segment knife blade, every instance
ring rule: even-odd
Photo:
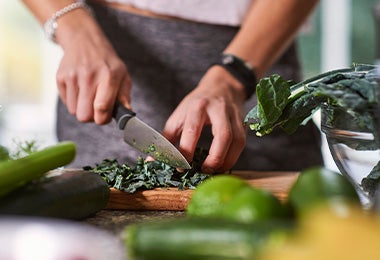
[[[119,129],[123,130],[124,134],[124,141],[133,147],[157,160],[168,164],[174,167],[185,169],[190,169],[191,167],[185,158],[174,145],[158,132],[154,129],[145,123],[136,116],[136,113],[126,108],[120,104],[116,104],[113,113],[113,117],[116,119]]]

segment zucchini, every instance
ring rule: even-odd
[[[69,219],[82,219],[91,215],[104,208],[108,202],[109,196],[109,187],[102,177],[97,174],[83,171],[71,171],[56,175],[50,176],[32,182],[17,189],[0,199],[0,214],[13,215],[41,216],[46,217],[51,217]]]
[[[0,162],[0,198],[15,189],[33,180],[41,177],[49,171],[65,165],[69,163],[74,159],[76,152],[76,148],[75,143],[67,141],[66,142],[62,142],[35,152],[22,158],[14,160],[8,160]]]
[[[283,238],[288,235],[289,231],[293,229],[293,225],[291,222],[279,221],[263,221],[251,223],[244,223],[225,220],[206,218],[186,218],[180,219],[140,223],[125,227],[123,239],[130,259],[147,259],[151,260],[160,259],[167,259],[185,260],[183,259],[200,260],[205,259],[210,260],[215,259],[219,260],[242,259],[256,259],[266,243],[270,240],[279,238]]]

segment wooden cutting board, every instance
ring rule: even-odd
[[[192,194],[193,190],[185,190],[181,191],[176,188],[159,188],[152,190],[139,191],[132,194],[111,188],[110,193],[110,198],[106,209],[131,210],[184,210],[189,202]],[[232,174],[240,177],[253,186],[270,191],[282,201],[286,200],[288,192],[291,186],[297,178],[299,173],[297,172],[267,172],[245,171],[237,171],[232,173]]]

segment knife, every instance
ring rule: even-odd
[[[185,158],[174,145],[158,132],[154,129],[145,123],[136,116],[136,113],[126,108],[120,104],[116,104],[113,112],[113,116],[116,120],[120,129],[124,131],[124,141],[140,151],[151,156],[155,159],[177,168],[190,169],[191,167]]]

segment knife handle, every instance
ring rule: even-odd
[[[113,112],[113,118],[115,118],[117,122],[120,129],[124,129],[126,124],[128,121],[130,119],[135,116],[136,116],[136,113],[125,107],[118,102],[115,105]]]

